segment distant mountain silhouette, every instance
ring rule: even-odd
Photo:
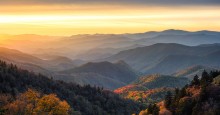
[[[159,35],[168,34],[175,34],[179,35],[180,33],[180,35],[190,33],[187,31],[181,30],[169,29],[168,30],[160,31],[151,31],[143,33],[139,33],[129,34],[130,33],[126,34],[122,34],[125,36],[129,38],[135,39],[150,38],[155,37]]]
[[[27,52],[31,54],[36,54],[40,55],[44,54],[51,55],[55,55],[67,57],[71,59],[79,59],[91,61],[98,60],[101,58],[109,57],[121,51],[135,48],[141,46],[147,46],[152,45],[158,43],[176,43],[185,45],[194,46],[204,44],[220,43],[220,32],[210,31],[205,30],[201,31],[189,32],[189,31],[169,29],[169,30],[160,31],[156,32],[157,31],[151,31],[143,33],[125,34],[96,34],[88,35],[90,34],[74,35],[69,37],[55,36],[26,35],[4,36],[4,42],[0,43],[0,46],[15,49],[17,49],[23,52]]]
[[[74,67],[74,65],[72,62],[72,60],[65,57],[57,57],[56,59],[46,60],[41,59],[26,53],[24,53],[20,51],[12,49],[4,48],[5,47],[0,47],[0,59],[8,62],[16,64],[20,67],[28,70],[31,71],[38,73],[43,73],[49,75],[51,75],[52,72],[57,71],[65,70],[65,69]]]
[[[214,34],[198,33],[192,33],[194,34],[190,33],[192,34],[165,34],[159,35],[155,37],[147,39],[144,38],[138,41],[142,42],[146,42],[147,45],[147,42],[152,43],[177,43],[187,45],[196,46],[194,45],[206,44],[219,43],[220,41],[219,36],[220,38],[220,35],[218,34]]]
[[[208,45],[204,46],[205,45],[197,46],[187,46],[179,44],[171,43],[159,43],[153,45],[124,51],[103,60],[111,61],[113,62],[119,60],[123,60],[135,69],[147,74],[156,73],[167,74],[171,74],[175,72],[186,68],[190,66],[197,65],[214,66],[219,67],[220,51],[220,46],[215,44],[211,45],[212,44]]]

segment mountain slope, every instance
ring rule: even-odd
[[[53,73],[48,70],[42,67],[41,65],[44,65],[44,61],[40,59],[35,57],[21,52],[17,50],[11,49],[0,47],[0,59],[10,63],[13,63],[19,65],[17,66],[28,70],[31,71],[38,73],[42,73],[46,75],[50,75]]]
[[[159,108],[165,108],[171,112],[171,114],[175,114],[198,115],[209,115],[213,114],[214,115],[218,115],[220,111],[220,104],[219,106],[220,100],[219,101],[220,93],[220,86],[219,82],[214,81],[219,78],[218,77],[220,73],[220,71],[217,71],[208,73],[204,70],[199,80],[198,76],[193,79],[190,85],[186,86],[179,90],[176,90],[175,93],[167,93],[166,98],[164,98],[164,107]]]
[[[190,81],[186,78],[178,78],[171,76],[164,75],[154,74],[156,75],[151,75],[143,77],[141,77],[136,81],[132,83],[135,85],[139,85],[147,87],[149,89],[164,87],[168,87],[173,88],[178,87],[182,87],[188,83]]]
[[[192,66],[193,64],[197,64],[203,63],[207,65],[214,66],[219,65],[217,64],[219,63],[215,64],[218,60],[220,46],[215,44],[207,46],[187,46],[178,44],[170,43],[165,44],[159,43],[161,44],[156,44],[149,46],[123,51],[117,54],[103,60],[111,61],[113,62],[119,60],[123,60],[136,70],[138,70],[144,73],[151,73],[158,72],[164,74],[171,74],[178,70],[184,69],[188,66]],[[173,64],[180,64],[179,68],[175,69],[177,67],[172,65]],[[170,68],[166,68],[169,67],[174,68],[171,70],[166,70]],[[201,58],[204,62],[200,62],[200,57]],[[165,70],[161,72],[160,70]],[[165,69],[162,68],[165,67]],[[174,60],[176,61],[171,61]],[[183,62],[185,61],[186,63]]]
[[[99,61],[97,60],[108,57],[118,53],[118,52],[130,49],[133,49],[139,47],[143,47],[143,45],[135,44],[133,45],[130,46],[130,45],[126,47],[116,48],[102,48],[104,47],[98,48],[94,48],[84,52],[79,53],[75,58],[79,59],[88,60],[95,60]]]
[[[60,57],[55,59],[49,60],[44,60],[23,52],[17,50],[5,48],[4,47],[0,47],[0,59],[11,63],[14,63],[21,67],[25,67],[25,69],[27,69],[31,71],[33,70],[34,72],[39,73],[37,72],[44,73],[53,73],[50,71],[59,71],[65,69],[74,67],[73,61],[69,59],[64,57]],[[34,68],[36,69],[31,69]]]
[[[60,72],[60,75],[67,76],[65,77],[71,81],[82,84],[88,84],[102,86],[105,88],[114,89],[125,85],[131,82],[137,78],[137,73],[123,61],[120,61],[116,63],[104,62],[92,63],[92,62],[82,65],[82,66]]]
[[[55,74],[53,77],[54,79],[61,80],[68,82],[72,82],[77,84],[84,85],[90,84],[92,86],[97,86],[102,87],[106,89],[115,89],[119,87],[121,87],[127,85],[127,84],[121,81],[116,80],[99,74],[95,73],[89,73],[85,72],[87,73],[81,72],[83,73],[64,74]]]
[[[148,72],[146,73],[156,73],[167,74],[171,74],[177,71],[179,71],[185,68],[190,67],[196,65],[209,66],[215,68],[219,68],[220,62],[219,63],[220,55],[219,51],[216,52],[212,53],[205,56],[199,56],[181,55],[174,55],[168,56],[151,68],[147,70]]]
[[[198,65],[194,65],[196,66],[192,66],[187,68],[174,73],[173,76],[180,77],[184,77],[188,78],[192,80],[195,75],[201,76],[203,71],[205,70],[209,72],[214,70],[218,70],[217,69],[210,67]]]
[[[171,76],[162,75],[156,74],[152,74],[154,75],[150,75],[142,77],[141,77],[132,83],[126,86],[114,90],[115,93],[119,94],[125,98],[132,99],[139,102],[147,104],[154,102],[158,102],[162,100],[164,97],[167,91],[172,91],[176,88],[180,88],[189,83],[189,80],[186,78],[179,78]]]

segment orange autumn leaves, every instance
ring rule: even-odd
[[[123,87],[122,87],[115,90],[114,91],[115,93],[120,94],[124,93],[129,91],[129,89],[135,88],[136,85],[128,85]]]
[[[29,89],[27,92],[23,93],[16,97],[16,100],[13,101],[11,97],[12,96],[7,95],[3,96],[0,96],[0,101],[4,103],[3,109],[6,114],[14,114],[31,115],[68,115],[68,114],[70,111],[70,107],[66,101],[61,101],[55,94],[43,95],[33,90]]]
[[[123,87],[122,87],[115,90],[113,91],[118,94],[119,94],[123,97],[129,99],[131,99],[137,102],[147,103],[151,102],[155,102],[152,100],[158,100],[156,99],[151,99],[155,97],[152,95],[161,95],[166,92],[174,89],[170,88],[161,87],[163,88],[148,89],[147,87],[146,87],[138,85],[128,85]],[[159,100],[160,96],[159,97],[157,96]]]

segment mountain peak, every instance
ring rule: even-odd
[[[174,29],[167,29],[169,30],[165,30],[161,32],[170,33],[183,33],[184,31],[184,33],[189,31],[180,30]]]

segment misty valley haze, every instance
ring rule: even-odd
[[[220,32],[210,31],[201,31],[191,32],[180,30],[171,30],[173,29],[159,32],[153,31],[143,33],[131,34],[113,34],[75,35],[68,37],[51,36],[29,35],[6,35],[2,41],[0,50],[1,54],[0,56],[1,60],[7,61],[9,63],[14,63],[20,67],[36,73],[41,73],[52,77],[55,79],[71,82],[83,85],[88,84],[94,85],[110,89],[115,89],[127,85],[139,77],[144,75],[157,74],[174,75],[186,69],[196,67],[194,75],[203,69],[212,70],[219,70]],[[193,77],[190,72],[182,77],[191,76],[190,79]],[[196,68],[197,66],[201,68]]]
[[[191,32],[180,30],[174,30],[172,29],[159,32],[153,31],[143,33],[129,34],[97,34],[91,35],[87,34],[81,35],[74,35],[69,37],[49,36],[44,36],[31,34],[15,35],[1,35],[5,38],[1,40],[0,57],[3,71],[5,68],[8,72],[15,71],[20,71],[19,76],[24,76],[23,70],[15,70],[19,68],[25,69],[31,72],[26,79],[32,80],[31,75],[40,82],[39,76],[44,77],[40,79],[48,79],[47,84],[62,84],[64,88],[72,84],[78,84],[70,87],[81,88],[85,91],[89,88],[95,88],[88,91],[94,90],[97,93],[104,92],[115,93],[114,95],[119,95],[123,98],[130,100],[136,108],[130,109],[131,111],[126,110],[123,112],[117,111],[117,114],[132,113],[139,112],[145,108],[151,103],[157,103],[166,108],[165,110],[153,108],[161,113],[167,113],[171,114],[169,109],[166,104],[161,102],[166,95],[166,92],[174,92],[177,88],[181,88],[195,80],[194,76],[199,75],[202,81],[204,74],[204,70],[211,72],[216,71],[214,78],[218,72],[220,65],[219,61],[220,57],[220,32],[212,31],[201,31]],[[48,91],[41,91],[45,88],[27,82],[28,91],[21,95],[27,95],[33,93],[32,88],[43,93],[50,94],[47,96],[52,96],[54,99],[59,98],[67,99],[67,103],[72,107],[76,110],[69,113],[74,114],[93,114],[98,111],[83,110],[81,105],[75,106],[67,97],[63,97],[59,87],[58,90],[50,89],[51,86],[46,86]],[[1,88],[2,93],[13,93],[26,91],[18,89],[14,90],[5,89],[6,82],[14,83],[11,80],[7,81],[5,77],[0,79],[4,79]],[[14,110],[10,105],[3,106],[2,110],[6,108]],[[88,100],[92,106],[98,106],[93,101]],[[74,99],[80,101],[72,93],[66,95],[73,95]],[[86,98],[81,90],[79,95]],[[64,105],[61,107],[68,109],[69,105]],[[16,79],[17,74],[9,73],[16,77],[11,79]],[[5,64],[7,63],[17,64],[15,66]],[[57,94],[57,98],[48,92]],[[11,88],[16,88],[21,87],[12,85]],[[69,89],[69,92],[75,92],[76,90]],[[98,110],[103,114],[107,111]],[[219,82],[217,77],[214,84]],[[216,86],[216,91],[219,92],[219,88]],[[125,102],[123,99],[119,102]],[[100,103],[104,103],[100,99]],[[83,104],[83,101],[78,102]],[[188,92],[193,94],[195,92]],[[114,114],[109,111],[108,113]],[[98,108],[102,108],[100,105]]]
[[[220,12],[220,0],[16,0],[0,0],[0,115],[220,115]]]

